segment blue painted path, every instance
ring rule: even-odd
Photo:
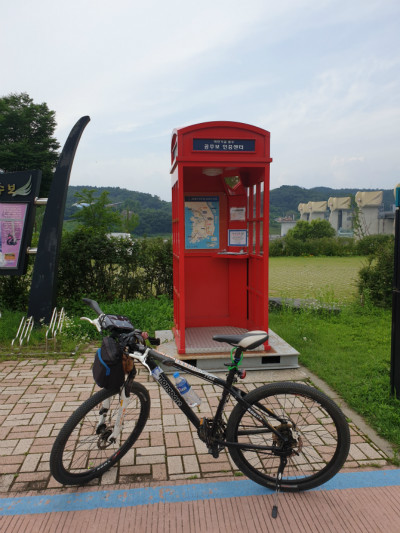
[[[0,516],[11,515],[36,514],[55,512],[89,510],[101,508],[118,508],[161,503],[172,503],[181,502],[272,494],[272,490],[263,487],[249,480],[235,480],[235,481],[204,483],[185,485],[170,485],[155,487],[136,488],[125,490],[104,490],[93,492],[80,492],[64,494],[46,494],[35,496],[26,496],[0,499]],[[345,473],[340,473],[327,483],[313,490],[337,490],[395,486],[400,485],[400,468],[391,470],[382,470]]]

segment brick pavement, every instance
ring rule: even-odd
[[[0,493],[40,492],[45,489],[51,492],[59,491],[61,487],[49,474],[49,458],[52,445],[61,427],[73,411],[98,388],[93,383],[91,371],[93,353],[87,353],[76,359],[70,358],[55,360],[36,359],[0,362]],[[148,386],[152,404],[150,417],[138,442],[115,467],[90,484],[107,487],[117,484],[128,484],[196,479],[200,480],[229,479],[241,476],[227,452],[223,451],[216,461],[207,452],[206,446],[199,439],[195,430],[171,400],[144,371],[140,370],[136,379]],[[388,459],[385,452],[358,423],[351,422],[351,444],[350,455],[343,469],[389,467]],[[281,380],[306,380],[309,374],[302,368],[291,371],[284,370],[272,371],[248,372],[248,377],[239,385],[246,390],[250,390],[267,382]],[[190,382],[203,400],[198,410],[206,416],[214,411],[221,390],[190,376]]]

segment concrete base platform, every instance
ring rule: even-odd
[[[231,347],[227,344],[217,342],[212,340],[213,335],[222,334],[245,334],[248,330],[230,327],[209,327],[205,328],[190,328],[186,330],[186,342],[187,346],[185,354],[178,354],[172,331],[156,331],[156,335],[162,342],[160,350],[168,355],[188,362],[194,366],[198,366],[207,371],[217,371],[226,370],[225,364],[229,361]],[[298,352],[275,333],[269,329],[269,343],[272,349],[263,352],[262,348],[246,352],[243,361],[243,368],[247,370],[287,369],[298,368]]]

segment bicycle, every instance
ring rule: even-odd
[[[212,339],[232,345],[231,363],[227,365],[227,375],[225,380],[154,349],[146,338],[147,334],[135,328],[127,318],[104,314],[95,300],[83,299],[99,316],[93,320],[83,316],[101,332],[109,333],[123,348],[124,355],[131,361],[142,364],[194,426],[200,439],[205,443],[210,454],[216,459],[225,447],[240,471],[253,481],[275,491],[276,497],[280,491],[299,491],[311,489],[328,481],[341,469],[348,455],[350,444],[349,426],[344,415],[337,405],[322,392],[305,384],[286,382],[266,384],[246,394],[234,384],[245,377],[245,371],[239,368],[245,351],[253,349],[265,343],[269,335],[264,331],[254,331],[239,335],[217,335]],[[82,485],[100,476],[122,458],[134,444],[144,428],[150,412],[150,396],[144,385],[135,381],[136,367],[134,363],[121,387],[100,390],[82,404],[70,417],[57,436],[51,452],[50,467],[53,477],[63,485]],[[221,396],[213,418],[199,417],[180,394],[163,369],[174,368],[198,377],[222,389]],[[224,418],[224,410],[229,396],[236,403],[228,419]],[[273,509],[273,516],[277,515],[277,504]]]

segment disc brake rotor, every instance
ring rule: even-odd
[[[294,433],[292,429],[292,424],[286,423],[274,427],[275,430],[281,434],[279,435],[273,434],[273,440],[276,447],[284,450],[286,456],[289,457],[293,455],[298,455],[299,451],[301,451],[302,445],[302,440],[296,431],[297,440],[294,436]]]
[[[98,442],[97,444],[99,449],[105,449],[112,445],[114,441],[110,441],[108,440],[111,435],[113,431],[113,428],[108,428],[103,431],[99,437]]]

